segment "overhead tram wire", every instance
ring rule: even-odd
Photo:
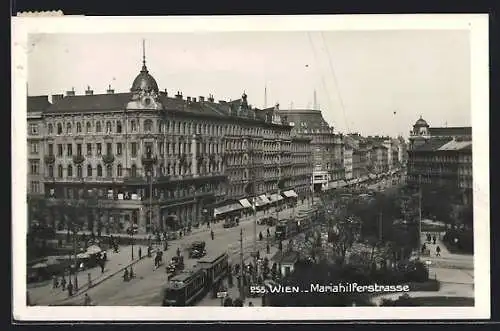
[[[332,111],[334,110],[333,103],[331,99],[330,95],[328,92],[328,90],[324,76],[321,72],[322,71],[319,71],[323,87],[327,96],[328,101],[330,108],[331,106]],[[318,64],[319,64],[318,56],[315,48],[314,45],[310,32],[307,32],[309,42],[313,52],[316,64],[316,68],[317,66],[319,68]]]
[[[325,40],[324,33],[320,32],[325,49],[325,50],[327,54],[329,66],[333,77],[336,88],[337,93],[340,103],[344,118],[344,121],[346,125],[348,132],[350,132],[349,122],[348,122],[345,110],[344,104],[341,93],[340,92],[340,88],[333,65],[332,60],[327,44]]]

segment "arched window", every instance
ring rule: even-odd
[[[98,165],[97,168],[97,177],[102,177],[103,173],[102,174],[103,170],[101,165]]]
[[[153,123],[151,119],[150,121],[149,119],[144,121],[144,132],[151,132],[152,130]]]
[[[67,177],[72,177],[73,175],[73,170],[71,165],[68,165],[67,170]]]
[[[63,167],[62,165],[58,165],[58,177],[61,178],[63,177]]]
[[[117,133],[122,133],[122,126],[121,121],[117,121],[116,128]]]
[[[123,165],[119,164],[117,166],[117,177],[122,177],[123,175],[122,166]]]
[[[86,124],[86,133],[91,133],[91,124],[92,123],[88,122]]]
[[[82,127],[80,122],[77,122],[77,127],[76,125],[77,133],[81,133],[82,131]]]
[[[111,133],[112,129],[111,123],[112,122],[108,121],[106,123],[106,132],[107,134]]]
[[[78,178],[82,178],[83,177],[83,173],[81,165],[78,165],[77,168],[77,176]]]
[[[87,165],[87,177],[92,177],[92,167],[89,163],[89,165]]]
[[[137,125],[135,120],[131,120],[131,130],[132,132],[136,132],[137,130]]]
[[[136,177],[137,175],[137,169],[136,165],[132,165],[131,168],[131,177]]]
[[[54,170],[52,165],[49,165],[48,170],[48,175],[50,178],[54,177]]]
[[[106,167],[106,177],[111,178],[113,176],[112,169],[112,165],[108,164]]]
[[[71,134],[72,132],[72,128],[71,123],[67,123],[66,128],[67,134]]]
[[[57,134],[59,135],[63,133],[62,125],[63,124],[59,123],[57,125]]]
[[[97,122],[96,123],[96,132],[99,133],[102,131],[101,124],[99,121]]]
[[[53,134],[53,126],[50,122],[48,125],[48,134]]]

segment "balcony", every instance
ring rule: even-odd
[[[103,162],[106,164],[110,164],[114,162],[114,155],[112,154],[103,154],[102,157]]]
[[[79,154],[78,155],[74,155],[73,158],[73,163],[75,164],[79,164],[83,163],[83,162],[85,159],[83,155]]]
[[[47,154],[44,158],[45,163],[48,164],[54,164],[55,160],[55,156],[52,154],[48,155]]]
[[[147,154],[143,156],[142,156],[141,160],[143,165],[150,166],[157,163],[157,158],[156,156],[152,156],[152,154]]]

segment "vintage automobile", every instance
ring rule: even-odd
[[[175,273],[184,269],[184,260],[183,256],[173,256],[170,263],[166,268],[166,272],[169,273]]]
[[[189,253],[189,257],[192,258],[200,258],[206,255],[206,251],[205,247],[206,245],[204,241],[197,241],[192,243]]]
[[[230,219],[225,219],[223,226],[225,228],[229,228],[238,226],[239,222],[239,219],[237,218],[228,218]]]

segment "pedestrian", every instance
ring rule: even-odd
[[[179,237],[182,238],[182,231],[179,231]]]
[[[74,295],[73,294],[73,284],[70,282],[67,287],[69,297],[70,296]]]
[[[142,250],[140,246],[138,250],[139,259],[142,259]]]
[[[422,255],[425,251],[426,249],[426,245],[425,242],[422,246],[421,253],[422,251]]]
[[[124,272],[123,276],[123,280],[126,282],[127,281],[129,281],[129,276],[128,269],[125,269]]]
[[[56,289],[58,286],[58,280],[56,275],[54,275],[52,276],[53,284],[53,289]]]
[[[251,307],[253,307],[254,306],[252,302],[249,302],[248,306]]]
[[[88,276],[88,287],[90,288],[92,287],[92,283],[91,274],[89,271]]]
[[[437,246],[436,249],[436,256],[440,256],[440,252],[441,250],[439,246]]]
[[[103,260],[100,261],[101,273],[104,273],[105,267],[105,261]]]
[[[267,237],[270,237],[270,230],[271,229],[267,228]]]
[[[262,232],[259,232],[259,240],[262,241],[263,239],[263,237]]]
[[[436,244],[436,238],[435,234],[432,238],[433,242],[433,244]]]
[[[64,274],[63,275],[61,281],[61,287],[63,291],[66,290],[66,280]]]
[[[266,246],[266,250],[267,254],[270,254],[270,246],[268,243]]]
[[[176,251],[177,256],[180,257],[181,254],[179,246]]]
[[[211,239],[214,240],[214,233],[212,229],[211,232]]]
[[[87,292],[86,294],[85,292],[84,302],[84,306],[90,306],[92,302],[90,297]]]

